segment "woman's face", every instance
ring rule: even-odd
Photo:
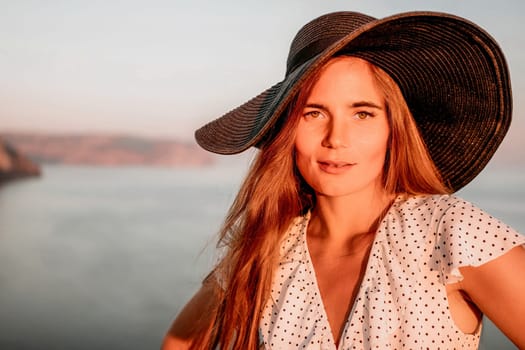
[[[375,190],[382,187],[382,174],[389,136],[389,126],[384,98],[366,61],[352,57],[338,57],[333,59],[325,66],[306,101],[296,132],[295,146],[297,167],[305,180],[314,190],[318,196],[336,197],[354,194],[373,194]]]

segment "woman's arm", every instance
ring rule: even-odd
[[[477,267],[461,267],[460,270],[464,278],[460,283],[460,288],[465,291],[482,312],[487,315],[500,330],[517,346],[521,349],[525,349],[525,249],[521,246],[517,246],[501,256],[489,262]]]
[[[200,289],[185,306],[176,318],[165,337],[162,346],[161,350],[178,350],[189,349],[194,339],[199,335],[207,331],[212,320],[213,315],[212,311],[216,305],[218,297],[216,291],[220,288],[213,279],[207,278]]]

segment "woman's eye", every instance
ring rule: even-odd
[[[361,112],[357,112],[355,115],[356,118],[362,120],[366,119],[373,116],[371,113],[362,111]]]
[[[315,119],[321,118],[322,116],[322,114],[318,111],[310,111],[304,114],[305,119],[306,118]]]

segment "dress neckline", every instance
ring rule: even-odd
[[[329,341],[331,350],[343,350],[344,339],[346,335],[357,305],[360,300],[362,300],[363,286],[365,282],[371,280],[370,271],[376,271],[370,268],[371,261],[370,258],[376,251],[380,242],[382,241],[383,237],[384,228],[391,213],[401,200],[405,197],[399,194],[394,199],[386,211],[377,228],[370,249],[366,258],[366,265],[364,271],[360,280],[357,292],[351,303],[348,307],[346,319],[338,343],[335,342],[334,334],[329,322],[324,303],[321,294],[315,270],[310,253],[307,241],[307,233],[308,227],[311,217],[311,212],[309,211],[305,214],[303,224],[301,228],[301,245],[304,247],[303,256],[308,269],[312,272],[309,276],[311,276],[311,282],[316,294],[316,301],[320,306],[321,319],[323,328],[327,328],[330,339]]]

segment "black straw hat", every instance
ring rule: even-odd
[[[458,190],[472,180],[486,165],[500,144],[510,125],[512,106],[510,79],[503,53],[493,38],[474,23],[453,15],[431,12],[410,12],[379,19],[355,12],[335,12],[318,17],[301,28],[292,42],[288,58],[286,76],[282,81],[240,106],[197,130],[195,136],[200,146],[209,151],[221,154],[235,154],[267,141],[270,130],[301,87],[303,81],[309,78],[334,55],[343,53],[365,59],[387,72],[399,86],[416,122],[433,160],[447,184],[454,190]]]

